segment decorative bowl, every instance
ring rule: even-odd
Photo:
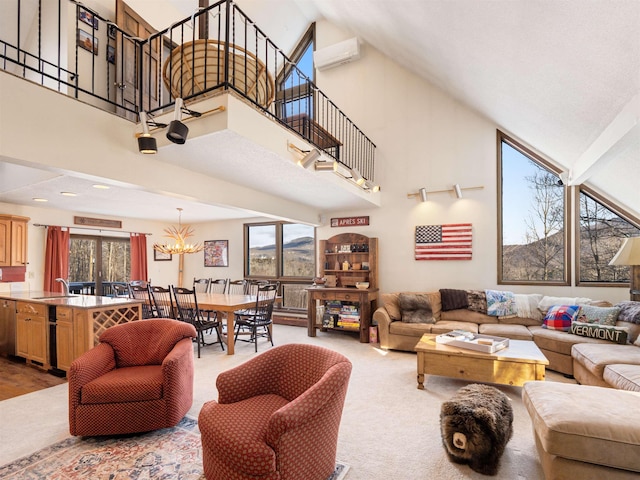
[[[359,289],[368,289],[369,287],[369,282],[356,282],[355,286]]]

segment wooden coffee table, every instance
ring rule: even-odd
[[[509,340],[509,347],[492,354],[436,343],[436,334],[424,334],[415,347],[417,354],[417,375],[418,389],[424,389],[424,374],[438,375],[474,381],[485,382],[517,386],[521,386],[528,381],[545,379],[545,367],[549,362],[533,341],[515,340]]]

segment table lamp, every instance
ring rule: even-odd
[[[630,237],[625,240],[620,249],[610,262],[609,265],[627,265],[631,266],[630,292],[630,299],[636,301],[640,301],[640,236],[638,237]]]

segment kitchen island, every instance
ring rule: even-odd
[[[15,355],[26,359],[27,363],[54,373],[65,374],[73,360],[97,344],[102,332],[113,325],[141,319],[141,301],[127,298],[84,295],[68,295],[52,292],[33,291],[29,292],[0,293],[0,300],[11,302],[15,302]]]

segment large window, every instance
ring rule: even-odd
[[[304,115],[310,118],[314,118],[314,91],[310,82],[314,82],[313,53],[315,46],[315,24],[312,24],[292,53],[290,58],[296,68],[286,65],[278,76],[278,92],[277,96],[278,114],[281,118],[286,119],[297,116]]]
[[[579,238],[578,247],[578,280],[581,285],[602,285],[620,286],[630,283],[631,271],[630,266],[608,266],[611,260],[619,250],[625,238],[636,236],[640,236],[640,222],[627,213],[617,208],[597,193],[582,185],[579,189],[579,200],[576,230],[576,238]]]
[[[560,171],[532,151],[498,131],[498,228],[499,232],[498,255],[498,283],[503,284],[534,284],[567,285],[569,281],[569,257],[567,219],[567,192],[559,178]]]
[[[315,274],[315,228],[309,225],[281,222],[271,222],[273,223],[245,224],[245,274],[246,278],[276,280],[281,282],[281,305],[286,309],[306,309],[306,290]]]

